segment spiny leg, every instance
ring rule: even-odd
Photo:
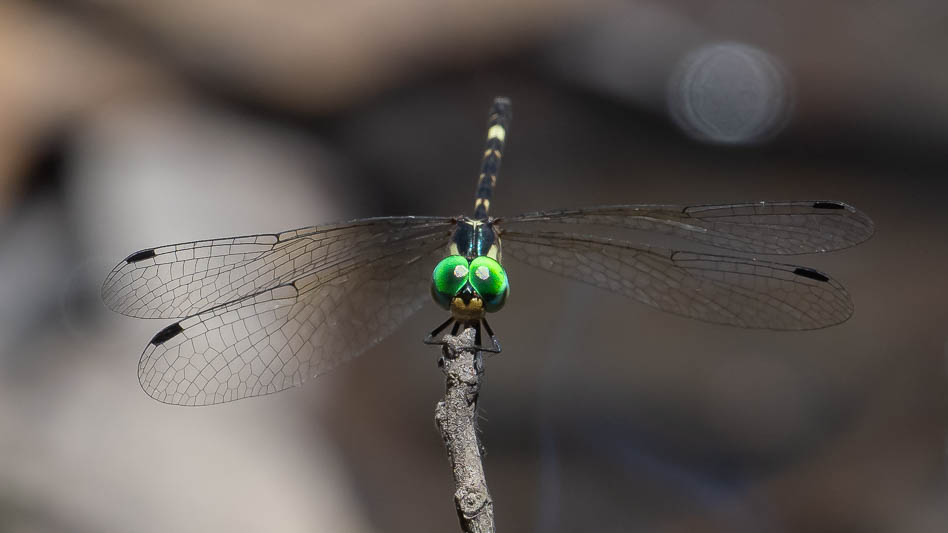
[[[484,327],[488,334],[492,337],[494,337],[494,333],[488,323],[486,319],[487,318],[482,318],[481,321],[483,323]]]
[[[469,327],[475,328],[475,347],[480,351],[495,353],[500,353],[501,349],[500,345],[493,331],[485,319],[466,322],[457,321],[454,317],[450,317],[430,332],[424,340],[424,344],[440,345],[444,345],[444,340],[435,338],[444,330],[453,323],[451,335],[456,336],[463,325],[465,329]],[[491,339],[493,347],[486,347],[482,345],[482,334],[481,327],[482,323]]]
[[[455,321],[454,316],[450,317],[444,322],[431,331],[428,335],[424,340],[424,344],[443,344],[443,342],[434,340],[434,338],[438,335],[445,329],[453,322]],[[455,330],[458,328],[455,326]]]
[[[487,322],[486,318],[482,318],[481,321],[494,346],[494,350],[486,350],[495,353],[501,353],[501,346],[488,322]]]

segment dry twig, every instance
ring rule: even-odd
[[[481,449],[477,434],[477,402],[483,370],[482,354],[475,349],[475,332],[471,327],[457,336],[445,335],[441,365],[446,377],[446,394],[436,407],[435,418],[444,440],[455,481],[455,502],[462,530],[467,533],[494,533],[493,503],[487,488],[481,457]]]

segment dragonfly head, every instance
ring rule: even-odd
[[[450,311],[456,319],[466,321],[479,319],[489,312],[494,312],[502,308],[509,293],[509,286],[506,272],[496,260],[486,256],[475,257],[471,262],[461,255],[451,255],[439,262],[432,274],[431,294],[436,303],[445,309]]]

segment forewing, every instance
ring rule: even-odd
[[[112,310],[130,316],[142,318],[182,318],[289,283],[326,264],[343,263],[366,250],[395,240],[441,228],[449,228],[453,223],[451,219],[439,217],[384,217],[358,220],[323,226],[314,226],[276,234],[266,234],[198,241],[147,249],[134,253],[117,265],[108,276],[102,288],[102,298]]]
[[[529,231],[528,224],[540,222],[605,225],[667,234],[734,251],[765,254],[800,254],[838,250],[852,246],[868,239],[873,234],[873,223],[869,217],[852,206],[839,201],[784,201],[718,205],[683,206],[679,205],[620,205],[531,213],[501,220],[500,225],[518,231]]]
[[[552,233],[529,234],[507,231],[502,234],[505,255],[545,270],[627,296],[664,311],[708,322],[750,328],[782,330],[803,330],[823,328],[843,322],[851,316],[853,307],[848,294],[839,283],[810,268],[737,257],[668,250],[589,236]]]
[[[443,254],[447,235],[440,232],[364,252],[359,262],[331,276],[315,271],[295,281],[187,318],[160,331],[146,348],[139,363],[139,380],[146,393],[162,402],[181,405],[207,405],[276,392],[302,383],[309,377],[317,376],[364,351],[389,334],[428,299],[431,270]]]

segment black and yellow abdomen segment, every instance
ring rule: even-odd
[[[495,186],[500,168],[507,131],[511,117],[511,103],[509,99],[504,97],[499,97],[494,100],[489,114],[487,139],[476,190],[474,219],[487,219],[493,190]]]

